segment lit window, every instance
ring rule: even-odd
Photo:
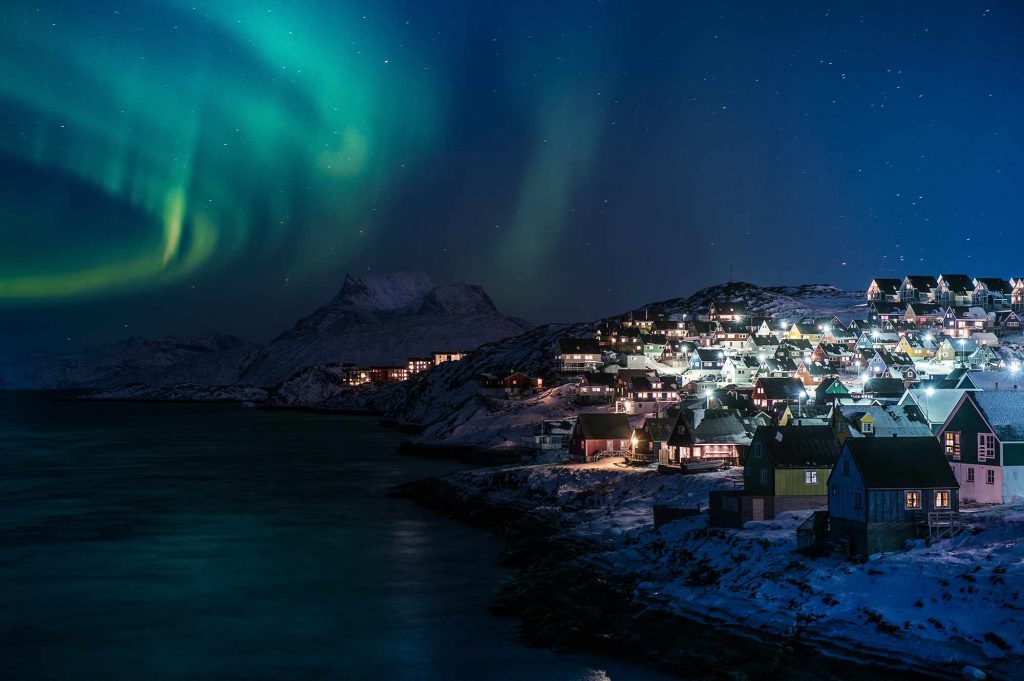
[[[939,490],[935,492],[935,508],[940,509],[950,509],[950,492],[947,490]]]
[[[977,437],[978,439],[978,461],[981,462],[996,458],[995,449],[996,437],[991,433],[979,433]]]
[[[995,471],[990,469],[986,473],[986,484],[993,485],[995,484]]]
[[[946,432],[944,435],[945,453],[955,459],[960,460],[960,432]]]
[[[920,491],[907,491],[905,494],[905,509],[921,509],[921,495]]]
[[[818,480],[818,472],[815,470],[806,470],[805,473],[805,484],[813,485],[817,484]]]

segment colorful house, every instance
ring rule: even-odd
[[[828,479],[829,528],[833,538],[846,541],[851,555],[864,555],[878,552],[899,550],[908,539],[946,536],[959,530],[958,483],[946,461],[938,441],[932,437],[914,438],[848,438]]]
[[[580,414],[570,439],[570,453],[586,461],[592,461],[601,453],[623,452],[630,446],[632,431],[627,415],[619,413],[615,414],[601,413],[599,414]]]
[[[964,500],[985,503],[1008,503],[1024,500],[1024,392],[1012,391],[991,392],[985,391],[968,391],[963,394],[937,434],[945,455],[961,487]]]
[[[819,505],[824,505],[827,492],[827,479],[839,455],[839,443],[833,430],[827,425],[801,425],[797,426],[764,426],[757,429],[744,464],[744,493],[803,499],[810,497]],[[775,511],[786,510],[796,510],[793,506],[782,510],[776,506]]]

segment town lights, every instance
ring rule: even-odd
[[[1017,374],[1020,370],[1021,367],[1020,362],[1015,360],[1015,361],[1011,362],[1010,369],[1011,374]]]

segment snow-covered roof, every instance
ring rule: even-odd
[[[974,400],[982,411],[986,419],[1002,442],[1015,442],[1024,441],[1024,392],[1018,391],[1011,391],[991,392],[983,391],[981,392],[972,392],[970,398]]]
[[[909,404],[902,405],[868,406],[845,406],[841,405],[837,407],[846,422],[852,424],[863,421],[866,416],[871,417],[873,437],[927,437],[932,435],[929,425],[924,421],[924,417],[917,405]],[[849,433],[850,437],[865,437],[858,427],[849,427]]]
[[[944,423],[959,400],[966,390],[960,389],[938,389],[929,394],[923,389],[910,389],[901,399],[899,404],[903,405],[909,402],[916,403],[930,423]]]

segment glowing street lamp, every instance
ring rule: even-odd
[[[799,411],[801,418],[803,414],[802,409],[803,400],[807,398],[808,394],[802,389],[798,394],[798,403]]]

